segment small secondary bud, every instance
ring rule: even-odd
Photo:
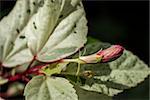
[[[106,62],[111,61],[119,57],[123,54],[124,48],[122,46],[118,45],[112,45],[112,46],[104,50],[99,51],[97,54],[98,55],[102,57],[101,63],[102,62]]]
[[[96,74],[90,70],[87,70],[82,73],[83,77],[87,78],[91,78]]]

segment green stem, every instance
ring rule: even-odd
[[[78,65],[76,75],[77,77],[79,75],[80,69],[81,67],[79,62]]]
[[[82,60],[78,58],[76,59],[64,59],[60,61],[66,63],[72,63],[70,62],[82,64],[86,63]]]

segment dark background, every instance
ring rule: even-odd
[[[127,49],[131,51],[142,59],[145,63],[149,64],[149,1],[98,1],[100,0],[95,1],[89,0],[85,1],[84,0],[83,3],[87,15],[89,31],[89,35],[94,37],[102,41],[107,42],[114,44],[120,44],[124,46]],[[114,97],[114,100],[149,100],[149,81],[148,77],[145,81],[136,87],[128,90],[126,90],[122,93]],[[6,0],[0,0],[0,18],[7,14],[14,5],[15,4],[15,0],[10,0],[12,1]]]

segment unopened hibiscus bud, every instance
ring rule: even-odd
[[[82,62],[80,63],[91,63],[106,62],[111,61],[117,58],[122,55],[124,48],[122,46],[118,45],[112,45],[112,46],[104,50],[101,50],[99,51],[95,54],[87,56],[83,56],[79,58]]]
[[[99,51],[97,54],[98,55],[102,57],[101,63],[102,62],[106,62],[111,61],[119,57],[123,54],[124,48],[122,46],[118,45],[112,45],[112,46],[104,50]]]
[[[122,46],[118,45],[112,45],[112,46],[104,50],[101,50],[94,54],[86,56],[82,56],[76,59],[64,59],[60,61],[63,62],[74,62],[82,64],[89,63],[93,63],[106,62],[111,61],[117,58],[123,54],[124,48]]]

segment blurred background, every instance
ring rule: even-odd
[[[148,0],[140,1],[112,1],[106,0],[108,1],[94,0],[83,0],[83,4],[87,15],[89,31],[89,36],[95,37],[96,38],[102,41],[111,43],[112,44],[118,44],[122,45],[127,49],[131,51],[135,54],[147,64],[149,64],[149,2]],[[126,90],[122,93],[114,97],[113,100],[149,100],[149,81],[148,77],[145,81],[136,87],[129,90]],[[3,16],[7,15],[14,5],[15,4],[15,0],[0,0],[0,20]]]

